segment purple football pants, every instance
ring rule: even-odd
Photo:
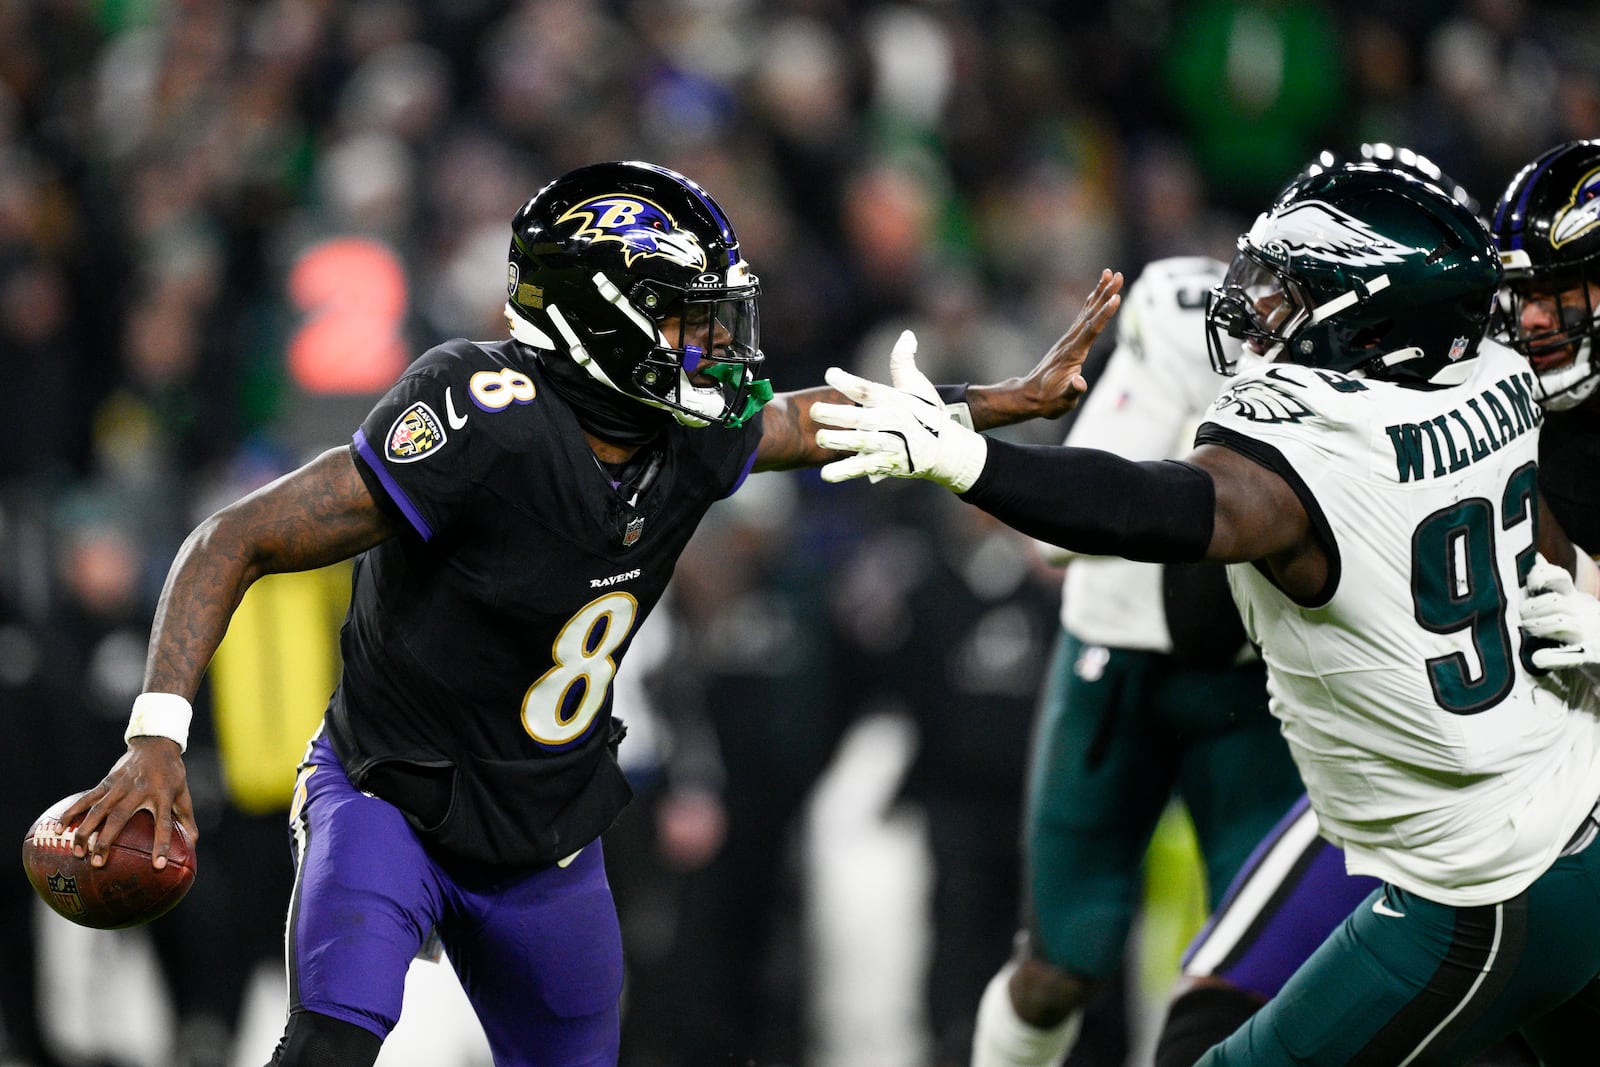
[[[291,1010],[303,1009],[341,1019],[386,1038],[399,1019],[406,973],[421,944],[435,928],[487,1035],[497,1067],[610,1067],[618,1061],[623,970],[620,931],[599,841],[593,842],[565,867],[548,867],[478,889],[461,886],[430,858],[397,807],[353,788],[325,737],[317,737],[300,772],[289,820],[298,864],[287,933]]]
[[[1318,836],[1316,819],[1303,795],[1245,862],[1212,917],[1184,954],[1184,975],[1220,977],[1265,999],[1274,997],[1303,962],[1351,912],[1382,884],[1375,878],[1346,874],[1343,852]]]

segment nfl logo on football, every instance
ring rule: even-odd
[[[84,909],[82,900],[78,890],[76,878],[71,876],[63,875],[58,872],[48,875],[46,879],[49,891],[56,901],[58,910],[64,915],[81,915]]]

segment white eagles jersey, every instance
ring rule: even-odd
[[[1175,458],[1188,453],[1196,425],[1226,381],[1212,369],[1206,348],[1204,314],[1208,290],[1222,282],[1227,264],[1205,257],[1176,257],[1150,262],[1125,293],[1118,319],[1117,345],[1078,412],[1064,443],[1069,445],[1098,448],[1135,461]],[[1081,557],[1047,546],[1045,556],[1057,562],[1072,560],[1064,581],[1061,615],[1063,628],[1083,642],[1110,647],[1162,652],[1172,652],[1172,642],[1163,610],[1161,565],[1110,557]]]
[[[1295,487],[1332,557],[1328,586],[1312,603],[1294,603],[1254,563],[1229,566],[1229,576],[1247,631],[1268,664],[1270,697],[1326,837],[1344,849],[1350,873],[1372,875],[1445,905],[1474,906],[1503,901],[1524,889],[1553,861],[1600,795],[1600,723],[1591,687],[1575,671],[1534,677],[1522,663],[1521,580],[1534,560],[1538,429],[1543,417],[1528,364],[1507,348],[1485,341],[1477,358],[1459,365],[1460,384],[1429,391],[1292,365],[1271,364],[1234,379],[1219,396],[1197,440],[1231,448],[1275,470]]]

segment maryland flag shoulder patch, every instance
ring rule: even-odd
[[[447,437],[442,421],[425,402],[417,401],[399,415],[387,433],[385,449],[387,457],[391,462],[404,463],[417,461],[438,450],[446,443]]]

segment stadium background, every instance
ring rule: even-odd
[[[1584,2],[1300,0],[877,3],[843,0],[0,0],[0,420],[0,713],[9,734],[0,813],[17,834],[50,799],[95,781],[115,756],[159,584],[179,539],[203,514],[339,441],[407,361],[441,338],[498,338],[508,218],[545,179],[592,159],[650,158],[695,176],[728,208],[763,285],[764,347],[778,388],[812,385],[835,362],[881,377],[897,331],[918,328],[925,367],[936,380],[985,380],[1025,370],[1065,326],[1098,272],[1180,252],[1228,256],[1233,239],[1279,184],[1317,150],[1379,140],[1414,146],[1490,204],[1519,165],[1558,140],[1600,135],[1600,28]],[[969,533],[927,487],[826,487],[809,474],[761,478],[711,525],[684,567],[684,591],[636,653],[620,707],[636,726],[626,749],[644,812],[619,829],[613,872],[638,965],[668,958],[686,894],[727,833],[728,804],[762,809],[768,829],[795,836],[767,890],[776,929],[757,968],[792,1017],[772,1023],[811,1064],[913,1066],[931,1054],[916,990],[929,955],[927,812],[975,785],[922,766],[938,716],[905,693],[841,696],[842,663],[883,665],[884,634],[911,632],[893,565]],[[201,888],[160,934],[89,935],[37,913],[20,876],[0,888],[6,979],[0,1015],[16,1063],[35,1023],[64,1062],[182,1063],[168,1042],[259,1064],[276,1033],[272,959],[285,899],[284,779],[328,690],[344,575],[335,571],[263,583],[245,606],[203,697],[218,713],[189,762],[205,818]],[[831,632],[755,690],[719,684],[753,671],[704,654],[708,633],[753,633],[729,591]],[[479,1063],[442,968],[433,969],[385,1063]],[[1175,897],[1153,909],[1132,991],[1136,1032],[1195,916],[1192,876],[1154,879]],[[1018,783],[1024,722],[981,758]],[[743,745],[753,766],[791,772],[741,792],[731,749]],[[771,702],[783,729],[741,735],[751,707]],[[1185,871],[1181,818],[1160,860]],[[41,1019],[17,1018],[37,975]],[[224,1017],[242,988],[246,1007],[238,1034]],[[1029,440],[1056,441],[1060,425],[1019,429]],[[973,840],[1015,834],[992,821]]]

